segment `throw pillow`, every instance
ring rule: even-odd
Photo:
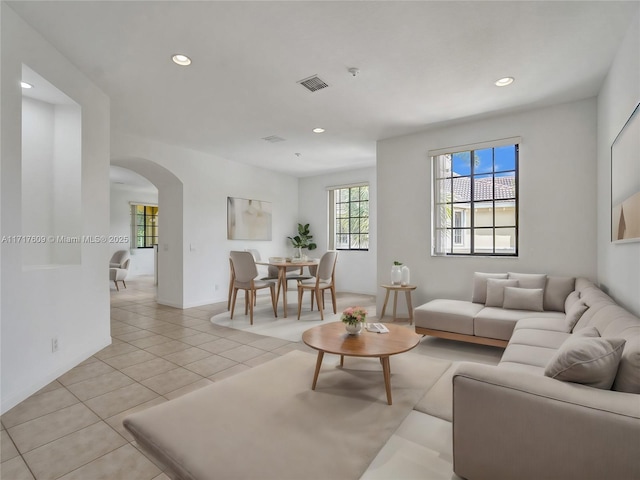
[[[614,381],[625,343],[624,339],[577,337],[573,335],[563,343],[547,365],[544,372],[546,376],[563,381],[578,383],[602,389],[610,389]]]
[[[485,306],[490,307],[503,307],[504,299],[504,291],[505,287],[518,287],[518,280],[502,279],[497,279],[489,278],[487,281],[487,290]]]
[[[503,308],[508,309],[539,311],[543,311],[543,289],[536,289],[512,287],[508,286],[504,288],[504,297]]]
[[[566,312],[570,309],[573,304],[579,301],[580,297],[580,295],[578,291],[572,291],[567,297],[565,301],[564,311]]]
[[[578,321],[581,317],[586,311],[589,307],[585,304],[583,300],[578,300],[567,310],[566,315],[565,323],[567,332],[571,332]]]
[[[519,282],[519,287],[524,288],[539,288],[544,290],[546,283],[547,278],[546,274],[529,274],[508,272],[508,278],[520,281]]]
[[[486,304],[487,286],[487,279],[491,278],[502,279],[508,279],[508,273],[492,273],[474,272],[472,303],[477,303]]]
[[[574,291],[575,285],[575,278],[573,277],[548,276],[546,282],[544,293],[544,311],[554,311],[565,312],[565,301],[569,294]]]

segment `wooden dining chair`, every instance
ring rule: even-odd
[[[250,317],[250,324],[253,325],[253,320],[254,300],[258,290],[266,288],[270,289],[272,305],[275,317],[277,317],[275,289],[275,282],[271,281],[256,280],[258,273],[254,258],[250,252],[236,251],[230,251],[231,278],[233,279],[232,288],[233,292],[231,304],[231,311],[230,318],[233,319],[238,290],[245,290],[245,316],[249,311]]]
[[[302,304],[303,294],[305,290],[311,291],[311,307],[313,310],[313,298],[315,297],[322,320],[324,320],[324,291],[328,289],[331,291],[334,315],[337,311],[335,285],[335,268],[337,257],[337,251],[327,251],[321,258],[318,264],[315,277],[308,279],[298,281],[298,320],[300,319]]]

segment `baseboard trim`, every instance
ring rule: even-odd
[[[479,337],[471,335],[429,329],[416,326],[415,330],[417,334],[427,335],[440,338],[465,342],[500,347],[505,349],[509,341],[483,337]]]

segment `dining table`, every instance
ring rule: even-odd
[[[257,261],[255,265],[263,265],[277,267],[278,271],[276,303],[280,297],[280,291],[282,288],[283,296],[283,316],[287,318],[287,270],[292,267],[297,268],[316,266],[320,262],[316,259],[286,261],[286,259],[282,260],[274,261],[270,259],[269,261]]]

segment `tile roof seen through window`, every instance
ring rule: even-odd
[[[474,201],[492,200],[494,197],[494,187],[495,189],[495,199],[515,199],[515,175],[508,176],[497,176],[475,177],[474,182]],[[453,178],[453,202],[467,202],[471,200],[471,177],[465,176],[457,176]],[[450,187],[451,183],[448,178],[445,182],[445,192],[446,198],[450,198]]]

